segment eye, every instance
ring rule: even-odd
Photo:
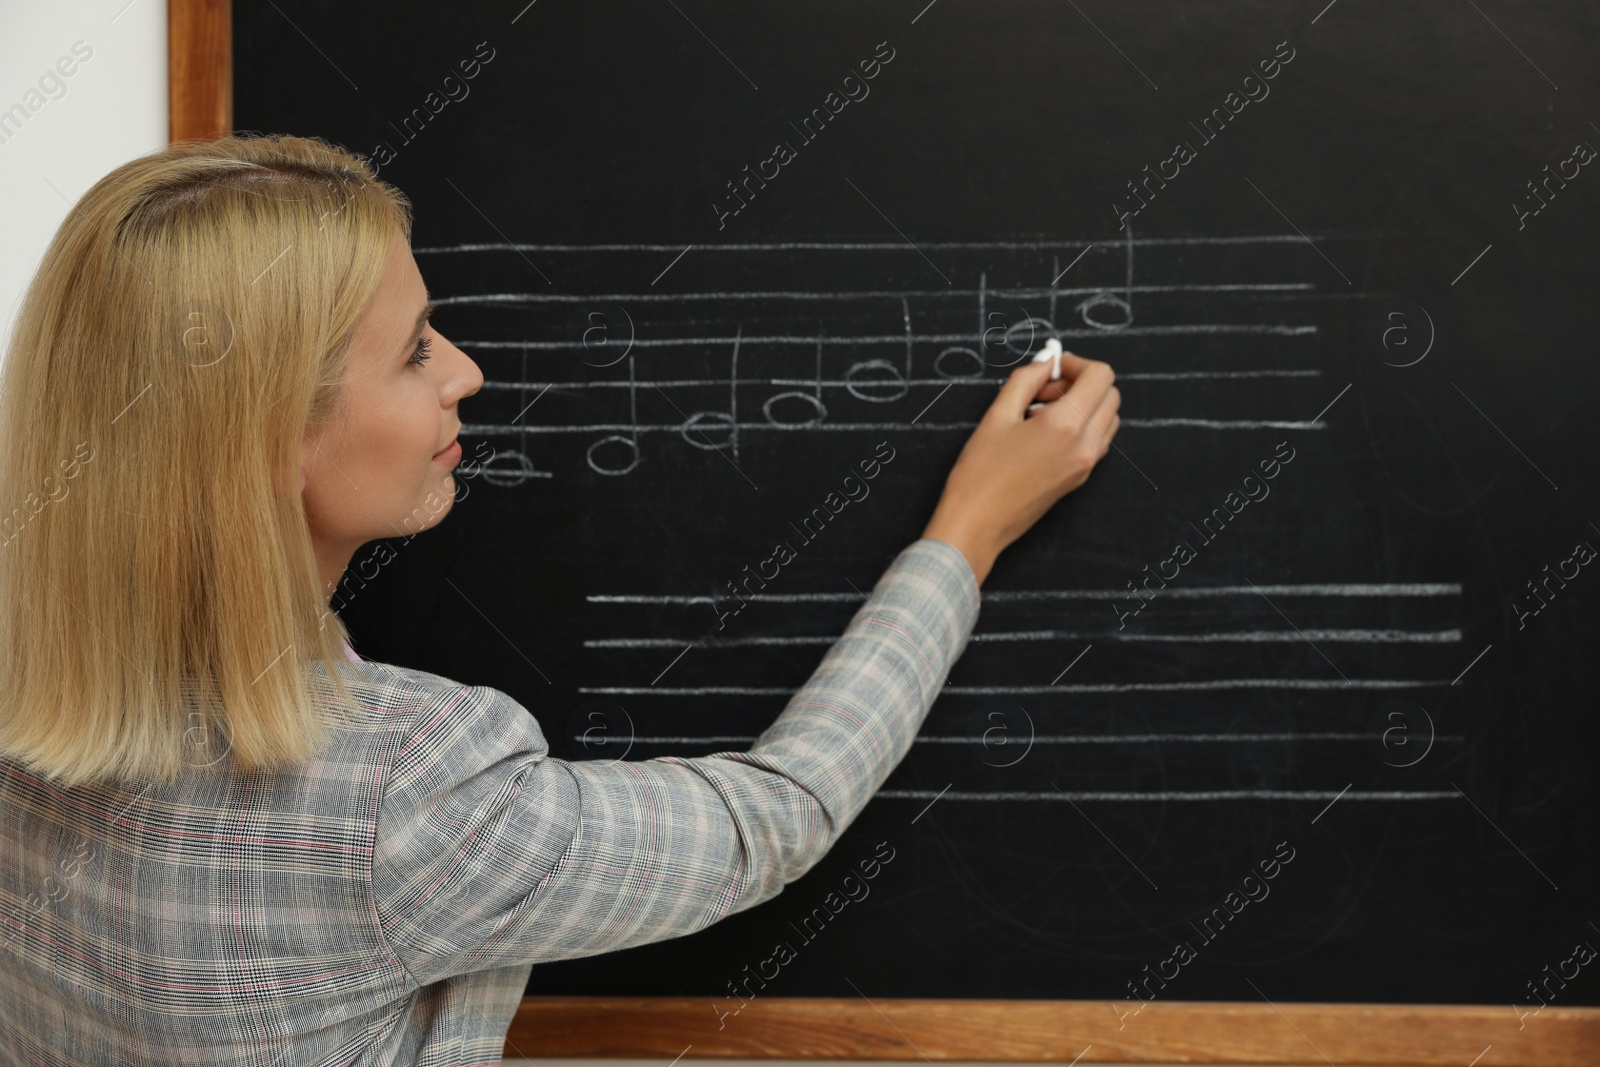
[[[407,363],[419,365],[424,364],[430,357],[429,349],[431,345],[431,339],[425,336],[419,338],[416,348]]]

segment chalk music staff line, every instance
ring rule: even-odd
[[[1314,338],[1319,326],[1305,322],[1135,322],[1134,303],[1160,298],[1305,297],[1318,290],[1312,281],[1135,281],[1135,260],[1163,251],[1258,245],[1268,249],[1305,248],[1300,235],[1200,238],[1136,238],[1130,230],[1117,242],[1051,241],[935,242],[922,246],[976,257],[976,285],[837,288],[764,287],[625,292],[606,286],[589,293],[472,293],[438,296],[435,305],[472,307],[495,313],[606,308],[620,321],[588,326],[577,336],[551,337],[562,330],[519,331],[519,337],[459,339],[456,343],[471,352],[520,352],[525,372],[520,381],[487,372],[485,394],[600,396],[625,391],[627,419],[562,421],[543,412],[538,422],[483,421],[464,425],[467,434],[515,438],[524,448],[505,457],[528,476],[554,477],[555,471],[537,470],[526,454],[530,442],[576,436],[590,438],[584,457],[590,472],[614,476],[631,474],[641,462],[641,437],[675,434],[691,447],[737,454],[742,434],[875,431],[970,432],[976,421],[911,418],[924,407],[911,392],[994,388],[1006,372],[1047,338]],[[785,251],[785,279],[803,271],[794,254],[904,254],[905,246],[870,242],[768,242],[694,247],[697,256],[719,255],[739,273],[752,258]],[[1318,430],[1326,425],[1317,417],[1216,418],[1198,414],[1123,418],[1122,427],[1135,430]],[[417,255],[457,257],[531,250],[565,265],[616,252],[683,251],[682,247],[624,244],[571,245],[463,244],[415,249]],[[1293,380],[1321,378],[1323,371],[1312,367],[1266,366],[1173,371],[1129,369],[1122,364],[1120,382]],[[1019,277],[1049,260],[1048,281],[991,286],[992,258],[1004,253],[1031,259],[1007,273]],[[827,349],[903,346],[903,359],[856,358],[840,373],[823,371]],[[566,377],[525,373],[531,354],[545,367],[552,352],[581,357],[565,364]],[[886,303],[899,329],[826,329],[822,318],[881,324]],[[708,388],[727,389],[727,406],[711,408],[673,399],[681,393],[703,396]],[[810,378],[793,375],[794,348],[814,350],[815,368]],[[761,390],[760,417],[738,417],[739,399],[752,390]],[[648,333],[638,328],[629,306],[666,314]],[[906,399],[902,418],[872,417],[861,405],[885,406]],[[772,374],[739,374],[740,357],[778,365]],[[855,416],[833,417],[829,401],[855,401]],[[800,313],[817,319],[817,329],[802,332],[789,328]],[[596,362],[589,341],[598,329],[608,350]],[[728,374],[704,373],[719,352],[727,359]],[[1104,284],[1082,284],[1080,276],[1100,266]],[[699,330],[709,315],[733,328],[720,331]],[[626,377],[601,378],[591,371],[619,365]],[[1065,301],[1077,325],[1057,324]],[[638,358],[649,352],[651,372],[641,375]],[[657,418],[640,417],[641,395]],[[514,484],[517,474],[500,471],[499,484]],[[1043,314],[1029,314],[1025,304],[1042,302]],[[1059,284],[1070,273],[1080,284]]]

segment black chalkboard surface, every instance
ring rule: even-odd
[[[234,12],[237,129],[319,135],[368,155],[416,204],[415,256],[440,307],[434,323],[482,365],[487,385],[463,405],[465,458],[455,512],[436,530],[363,549],[335,598],[364,655],[506,690],[536,715],[558,756],[633,759],[742,749],[783,708],[895,554],[921,532],[954,457],[1010,367],[1050,338],[1114,365],[1124,398],[1117,446],[1092,476],[1002,557],[985,586],[978,628],[908,757],[827,860],[777,898],[691,938],[534,969],[530,993],[703,995],[721,1013],[756,995],[1111,999],[1135,1014],[1150,1000],[1485,1003],[1520,1011],[1600,1003],[1597,859],[1597,434],[1598,11],[1582,3],[928,3],[391,3],[379,6],[240,0]]]

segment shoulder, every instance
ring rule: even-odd
[[[508,760],[545,758],[549,746],[534,716],[510,695],[492,687],[467,685],[442,675],[377,661],[362,661],[344,667],[353,691],[369,715],[368,721],[379,736],[377,758],[388,770],[384,793],[389,799],[416,789],[435,790],[451,781],[479,775],[487,768]]]
[[[356,720],[341,718],[311,772],[315,777],[342,777],[337,768],[366,768],[363,776],[376,775],[385,796],[406,789],[420,773],[437,788],[443,776],[464,776],[515,753],[542,759],[549,749],[535,717],[521,704],[497,688],[467,685],[446,676],[377,661],[364,660],[339,664],[340,674],[359,708]],[[327,679],[323,675],[315,687],[327,690]]]

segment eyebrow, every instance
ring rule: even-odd
[[[423,325],[436,309],[436,305],[430,301],[423,308],[419,314],[403,348],[401,352],[408,352],[415,344],[422,330]]]

